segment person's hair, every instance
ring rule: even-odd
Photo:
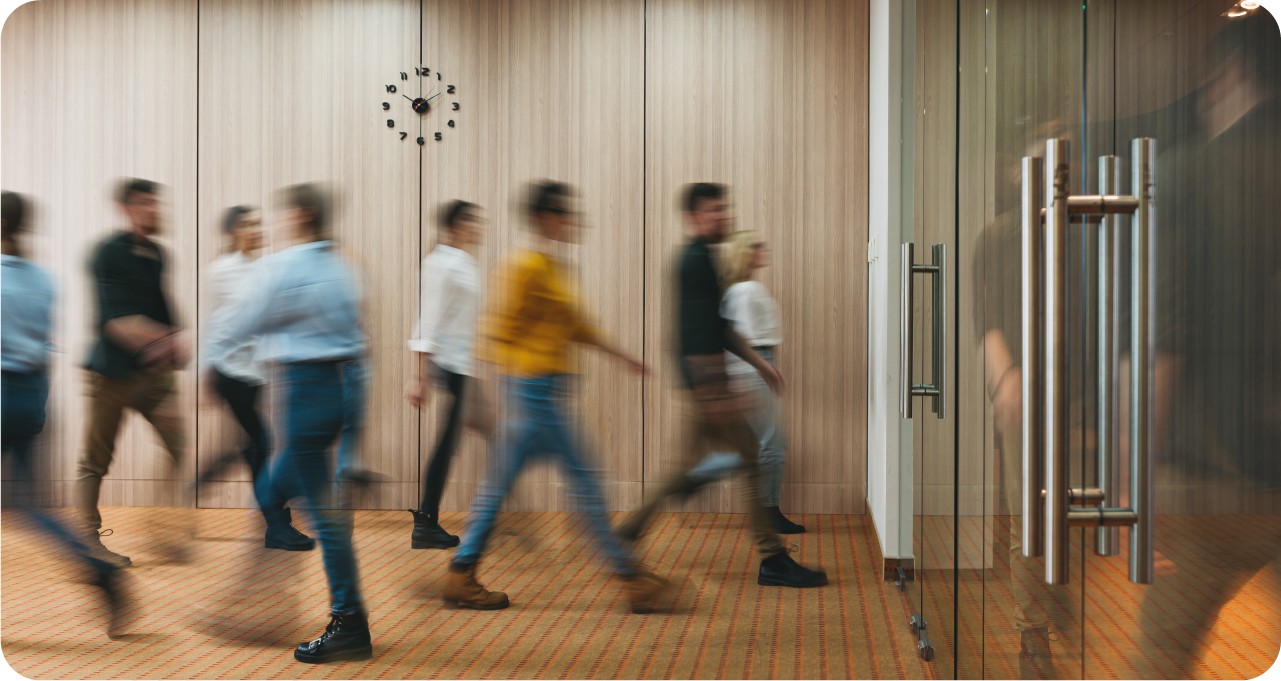
[[[0,227],[0,253],[10,253],[21,258],[23,253],[18,252],[18,242],[17,235],[22,229],[22,221],[27,212],[27,203],[19,194],[12,192],[0,192],[0,220],[4,220],[4,227]]]
[[[134,178],[123,178],[118,184],[115,196],[116,201],[121,204],[129,204],[136,194],[148,194],[155,195],[159,193],[160,184],[149,180]]]
[[[540,180],[530,184],[524,208],[530,220],[536,224],[544,213],[564,213],[566,209],[564,201],[574,196],[574,190],[568,184],[549,180]]]
[[[684,212],[693,212],[698,210],[702,199],[719,199],[724,198],[728,191],[724,184],[699,182],[687,185],[684,190],[681,206]]]
[[[479,210],[479,205],[462,200],[453,200],[442,205],[438,214],[438,223],[441,228],[452,232],[456,229],[457,225],[467,217]]]
[[[331,208],[330,200],[325,191],[313,183],[303,183],[286,187],[282,192],[285,199],[290,205],[303,211],[311,213],[311,219],[308,226],[315,234],[328,237]]]
[[[239,205],[227,209],[224,213],[222,224],[223,233],[227,235],[231,234],[236,228],[244,215],[248,214],[254,211],[255,207],[244,205]]]
[[[752,263],[755,250],[753,246],[758,241],[758,236],[755,232],[749,230],[736,232],[728,236],[724,243],[720,269],[722,284],[724,288],[752,279],[753,271]]]

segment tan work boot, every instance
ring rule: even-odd
[[[505,609],[510,604],[506,593],[487,591],[476,579],[477,562],[464,566],[451,563],[442,595],[443,600],[453,607],[483,610]]]
[[[653,612],[661,599],[673,589],[673,585],[667,580],[644,570],[638,570],[634,575],[622,577],[624,593],[630,602],[632,611],[638,614]]]

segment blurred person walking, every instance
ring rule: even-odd
[[[250,337],[239,343],[224,359],[213,366],[213,386],[249,439],[246,446],[238,453],[224,455],[198,477],[198,483],[206,483],[224,471],[239,455],[250,468],[251,478],[256,486],[271,452],[270,436],[257,407],[260,390],[267,380],[267,369],[257,357],[263,338]],[[235,297],[240,288],[248,284],[262,241],[261,217],[257,208],[236,205],[225,212],[222,227],[232,249],[209,265],[209,277],[216,311]],[[290,509],[282,507],[263,514],[268,521],[264,542],[266,548],[301,551],[314,549],[315,541],[292,527]]]
[[[254,270],[253,280],[216,313],[203,364],[205,368],[223,361],[246,338],[272,333],[271,358],[281,363],[286,376],[286,444],[255,488],[265,514],[279,514],[285,500],[304,496],[316,524],[331,595],[330,622],[320,637],[298,645],[294,659],[310,663],[368,659],[372,654],[368,617],[360,592],[358,571],[352,543],[351,511],[335,508],[327,452],[339,435],[344,422],[342,363],[362,355],[364,339],[360,330],[357,291],[348,266],[337,254],[329,235],[330,203],[326,194],[312,184],[290,186],[282,192],[285,205],[281,226],[299,244],[264,258]],[[207,369],[204,380],[214,380]]]
[[[128,221],[128,228],[109,236],[98,244],[91,268],[97,296],[96,341],[86,366],[89,373],[85,442],[77,467],[77,503],[91,556],[121,567],[131,564],[130,558],[109,551],[99,539],[102,522],[98,507],[101,484],[112,463],[118,433],[125,408],[135,409],[156,429],[170,456],[171,470],[176,470],[185,453],[186,439],[177,401],[176,370],[187,363],[190,346],[186,334],[177,327],[163,285],[166,256],[154,239],[162,230],[160,186],[150,180],[124,179],[116,190],[116,204]]]
[[[33,457],[36,438],[45,425],[49,384],[48,371],[53,307],[56,295],[52,280],[44,270],[23,257],[16,238],[28,219],[29,204],[20,194],[5,191],[0,197],[0,261],[3,271],[0,281],[0,417],[2,421],[3,456],[10,462],[12,498],[32,516],[38,529],[74,559],[89,568],[93,585],[103,590],[111,613],[108,635],[114,638],[121,634],[125,619],[132,609],[123,572],[114,564],[92,555],[89,547],[38,505]]]
[[[788,554],[758,496],[761,474],[759,441],[748,424],[745,413],[752,395],[732,392],[726,367],[726,351],[742,358],[776,394],[783,390],[782,376],[737,334],[720,312],[723,293],[713,262],[711,247],[723,240],[734,218],[725,185],[698,183],[686,186],[680,208],[693,235],[681,252],[678,267],[678,291],[679,367],[687,387],[691,390],[696,404],[690,429],[695,436],[686,444],[685,461],[680,474],[618,529],[619,537],[632,543],[640,538],[659,504],[670,495],[690,496],[709,482],[705,477],[689,475],[699,462],[698,454],[706,441],[720,441],[739,452],[746,475],[743,492],[751,513],[758,549],[763,557],[758,573],[758,584],[768,586],[814,587],[828,584],[825,572],[801,567]]]
[[[764,360],[777,370],[776,351],[782,340],[777,304],[763,283],[753,280],[756,271],[770,266],[770,250],[754,231],[739,231],[726,238],[722,259],[722,284],[727,286],[722,304],[722,313],[733,329]],[[751,395],[753,404],[748,413],[748,422],[760,443],[760,497],[775,531],[781,534],[797,534],[806,532],[804,527],[789,520],[779,509],[784,472],[784,461],[788,445],[781,407],[777,398],[764,379],[751,365],[731,352],[726,352],[726,370],[737,391]],[[741,457],[734,453],[717,453],[708,456],[688,474],[693,479],[703,478],[710,482],[743,467]]]
[[[575,243],[579,221],[574,195],[569,185],[544,180],[531,186],[524,206],[538,243],[534,250],[517,249],[496,269],[482,328],[480,357],[496,365],[509,397],[504,432],[491,457],[487,480],[473,501],[462,544],[449,565],[443,600],[458,607],[488,610],[508,607],[507,594],[485,590],[475,576],[501,505],[524,466],[541,455],[557,459],[575,484],[576,496],[593,536],[622,582],[633,612],[649,612],[672,585],[634,564],[629,553],[611,533],[600,489],[588,465],[589,455],[567,409],[571,376],[569,343],[593,346],[627,364],[639,375],[645,375],[645,366],[616,348],[585,315],[569,267],[552,254],[561,244]]]
[[[457,448],[463,425],[464,405],[476,398],[481,386],[469,378],[474,374],[472,357],[480,294],[478,265],[472,251],[481,242],[483,215],[478,205],[456,199],[444,205],[439,214],[440,242],[422,262],[420,272],[420,310],[408,347],[417,357],[415,371],[407,383],[405,393],[407,401],[418,410],[424,406],[428,373],[438,376],[453,399],[424,478],[420,508],[411,511],[414,525],[411,540],[412,549],[449,548],[460,545],[459,538],[448,533],[439,525],[439,508],[451,461]]]

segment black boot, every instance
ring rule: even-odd
[[[133,598],[133,584],[123,570],[110,563],[94,558],[89,558],[88,562],[94,574],[93,585],[103,589],[110,615],[110,621],[108,627],[108,637],[114,640],[120,638],[126,634],[138,616],[138,611]]]
[[[785,551],[764,559],[761,563],[758,578],[758,584],[765,586],[784,586],[802,588],[821,586],[829,584],[825,572],[812,570],[804,567],[795,562]]]
[[[641,512],[637,512],[615,531],[615,536],[621,541],[629,543],[635,543],[644,535],[649,515]],[[692,479],[687,476],[682,476],[678,481],[674,482],[672,486],[665,490],[667,496],[674,497],[682,504],[709,482],[701,481]]]
[[[331,614],[331,620],[325,631],[319,638],[299,644],[294,652],[295,659],[301,662],[316,664],[335,661],[358,660],[368,660],[372,655],[372,645],[367,616],[363,611],[350,614]]]
[[[781,511],[776,505],[765,509],[771,520],[775,531],[781,534],[800,534],[806,531],[805,527],[790,521]]]
[[[265,535],[264,546],[269,549],[279,549],[289,551],[308,551],[314,549],[316,541],[302,533],[292,526],[291,510],[287,507],[281,513],[267,514],[268,524]]]
[[[451,535],[440,526],[436,518],[430,514],[409,509],[414,519],[414,526],[411,538],[411,549],[427,549],[431,548],[442,549],[455,547],[460,544],[459,536]]]

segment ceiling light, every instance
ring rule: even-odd
[[[1240,3],[1240,7],[1245,10],[1252,10],[1257,9],[1260,5],[1258,1],[1252,0],[1245,0]]]
[[[1238,11],[1228,11],[1226,16],[1234,18],[1244,16],[1248,13],[1243,10]]]

